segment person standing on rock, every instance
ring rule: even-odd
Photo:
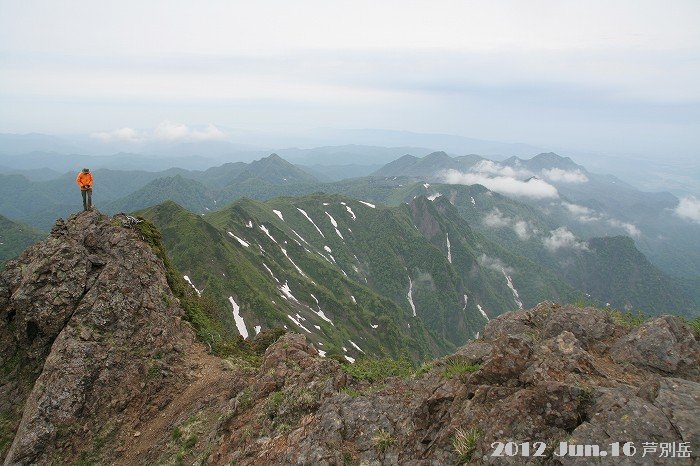
[[[88,168],[83,168],[81,172],[77,175],[76,182],[80,188],[82,196],[84,210],[87,211],[92,209],[92,197],[93,177]]]

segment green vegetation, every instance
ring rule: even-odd
[[[1,271],[7,261],[17,256],[29,246],[43,239],[46,235],[31,227],[20,223],[14,222],[0,215],[0,269]]]
[[[372,442],[374,446],[379,452],[384,453],[389,447],[395,443],[395,439],[391,435],[390,433],[380,428],[375,434],[372,439]]]
[[[462,429],[461,428],[456,431],[453,441],[453,447],[458,456],[461,463],[467,463],[470,461],[480,439],[482,434],[478,428]]]
[[[294,387],[280,391],[274,392],[269,395],[265,405],[264,413],[265,417],[269,423],[271,434],[276,434],[285,433],[297,426],[302,416],[315,410],[319,404],[319,399],[318,395],[303,387]]]
[[[636,327],[644,323],[649,318],[645,314],[640,311],[634,313],[630,311],[625,312],[615,309],[609,309],[608,312],[611,316],[614,322],[619,325],[624,326],[629,328]]]
[[[700,316],[697,317],[689,321],[688,324],[694,329],[696,333],[700,335]]]
[[[162,261],[165,267],[168,284],[186,313],[186,320],[192,324],[199,339],[208,345],[212,352],[221,357],[236,356],[255,363],[260,361],[255,351],[265,351],[259,346],[255,350],[242,339],[233,337],[230,332],[227,332],[219,318],[219,309],[216,303],[208,296],[199,297],[184,280],[173,264],[166,250],[160,231],[152,222],[142,217],[138,218],[142,221],[134,226],[134,227]]]
[[[411,376],[414,372],[414,368],[409,360],[402,358],[397,360],[389,358],[385,358],[363,357],[358,359],[354,364],[343,364],[342,367],[351,376],[356,379],[373,383],[384,380],[390,377],[401,377],[403,378]]]
[[[464,360],[460,358],[454,358],[447,361],[445,371],[444,369],[443,376],[447,379],[464,374],[476,372],[480,368],[480,364],[473,364],[468,361]]]

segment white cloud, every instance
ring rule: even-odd
[[[498,208],[495,208],[484,217],[483,222],[486,226],[493,228],[501,228],[509,226],[511,223],[511,219],[503,215]]]
[[[694,196],[689,196],[680,199],[678,206],[674,210],[675,214],[684,219],[689,220],[696,223],[700,223],[700,199],[698,199]]]
[[[500,228],[511,227],[520,240],[527,240],[531,238],[532,235],[538,231],[528,222],[523,220],[517,220],[506,216],[497,208],[495,208],[485,216],[483,220],[484,225],[491,228]]]
[[[534,177],[526,180],[520,180],[512,177],[502,176],[492,176],[488,173],[461,172],[457,170],[447,170],[441,175],[444,182],[451,184],[459,184],[470,185],[479,184],[491,190],[506,195],[520,197],[527,197],[535,199],[558,198],[558,192],[556,188],[545,181]]]
[[[189,140],[193,141],[220,140],[226,139],[226,135],[214,125],[210,124],[203,130],[193,129],[184,124],[172,123],[168,121],[164,121],[157,126],[153,134],[154,139],[174,142],[177,141],[185,141]]]
[[[511,267],[506,266],[500,259],[491,257],[486,255],[487,254],[482,254],[477,260],[480,265],[500,273],[504,272],[509,275],[511,275],[516,271]]]
[[[562,202],[562,206],[564,206],[571,213],[575,215],[591,215],[593,212],[593,210],[587,207],[579,205],[566,202]]]
[[[584,242],[579,242],[575,235],[565,227],[561,227],[554,230],[550,231],[550,236],[543,239],[544,246],[551,252],[555,252],[560,249],[568,249],[587,250],[588,248]]]
[[[514,178],[528,178],[534,175],[533,173],[523,168],[508,166],[504,166],[496,162],[488,160],[482,160],[469,169],[474,172],[491,174],[492,175]]]
[[[542,175],[549,180],[554,182],[569,183],[584,183],[590,181],[587,177],[583,172],[579,170],[569,171],[557,168],[550,169],[546,169],[542,170]]]
[[[623,229],[631,236],[637,238],[641,236],[641,232],[637,226],[633,224],[621,221],[616,219],[611,218],[607,219],[607,223],[612,226]]]
[[[97,139],[103,142],[140,142],[142,139],[141,135],[134,129],[128,127],[124,127],[108,132],[96,132],[91,134],[91,138]]]
[[[521,240],[528,240],[531,236],[529,224],[526,221],[520,220],[513,223],[513,229],[517,235]]]
[[[130,142],[134,143],[150,141],[165,141],[170,142],[193,141],[224,140],[227,138],[226,134],[210,123],[205,129],[195,129],[183,124],[173,123],[169,121],[165,121],[161,123],[150,133],[138,131],[128,127],[124,127],[107,132],[96,132],[91,134],[91,137],[106,143],[111,142]]]

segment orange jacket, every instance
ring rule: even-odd
[[[91,173],[85,173],[81,171],[76,178],[76,182],[81,189],[84,190],[91,189],[93,184],[93,177]]]

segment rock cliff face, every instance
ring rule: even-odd
[[[678,460],[673,464],[694,464],[700,450],[700,335],[680,319],[663,315],[636,326],[617,321],[607,312],[591,308],[582,309],[545,302],[532,309],[508,313],[490,321],[482,335],[448,356],[392,378],[392,362],[377,360],[369,373],[361,371],[361,360],[351,370],[334,359],[324,358],[303,335],[286,334],[276,340],[263,332],[250,344],[251,352],[222,359],[208,354],[194,335],[168,282],[166,268],[137,230],[122,225],[122,219],[88,211],[56,225],[48,239],[32,247],[0,274],[0,438],[5,464],[193,464],[403,464],[426,465],[471,463],[516,464],[595,464],[592,458],[557,458],[551,453],[562,442],[608,446],[613,442],[634,442],[639,452],[628,464],[665,464],[657,454],[641,457],[642,442],[672,443],[687,442],[694,457]],[[546,442],[545,457],[493,457],[492,442]]]
[[[123,438],[133,436],[140,423],[154,414],[188,383],[189,362],[198,356],[193,333],[180,319],[183,314],[167,283],[162,263],[135,230],[121,226],[119,218],[111,220],[96,212],[85,212],[65,222],[59,220],[46,240],[31,247],[0,274],[0,356],[3,362],[0,377],[0,409],[3,413],[2,438],[6,464],[57,463],[74,461],[107,443],[116,449]]]

